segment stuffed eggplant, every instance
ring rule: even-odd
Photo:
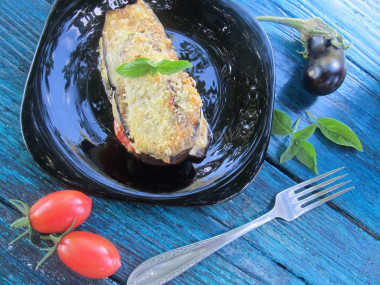
[[[177,164],[189,157],[193,159],[201,160],[206,154],[210,139],[210,132],[202,111],[202,100],[195,86],[195,81],[185,72],[180,72],[169,75],[165,75],[158,73],[153,76],[149,74],[136,78],[128,78],[120,76],[116,71],[117,67],[124,63],[132,62],[140,57],[148,58],[153,61],[168,60],[178,60],[178,56],[169,38],[167,38],[162,25],[149,6],[140,0],[136,4],[128,5],[123,9],[107,12],[102,37],[99,44],[100,48],[100,69],[112,106],[115,134],[127,150],[146,163],[157,165]]]

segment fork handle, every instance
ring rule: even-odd
[[[160,254],[149,259],[140,264],[131,274],[128,279],[127,285],[144,285],[163,284],[178,276],[205,258],[224,246],[255,228],[275,218],[273,210],[266,214],[244,225],[220,235],[201,241],[191,244]]]

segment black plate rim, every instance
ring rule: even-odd
[[[270,41],[268,35],[256,19],[246,9],[236,2],[229,0],[219,0],[218,2],[232,6],[235,10],[239,10],[244,13],[244,17],[248,15],[250,21],[255,23],[255,28],[260,30],[260,32],[265,38],[267,44],[268,50],[272,64],[270,70],[271,79],[268,84],[268,89],[269,103],[265,123],[264,131],[260,132],[260,138],[255,143],[250,146],[248,153],[252,152],[252,149],[256,148],[258,144],[263,143],[260,161],[256,162],[257,167],[256,171],[240,190],[223,199],[206,203],[193,203],[188,201],[184,203],[176,203],[176,199],[184,197],[191,197],[198,193],[206,191],[210,186],[203,187],[190,191],[182,192],[184,191],[158,194],[138,191],[128,188],[113,189],[104,184],[104,189],[115,195],[121,194],[120,198],[132,202],[152,204],[173,205],[173,203],[180,206],[209,205],[222,203],[229,200],[243,192],[252,182],[260,171],[264,162],[270,139],[270,132],[274,106],[275,90],[275,63],[273,49]],[[53,13],[57,6],[61,4],[64,0],[57,0],[52,6],[41,32],[29,70],[23,92],[20,114],[20,125],[22,137],[28,151],[40,169],[51,178],[61,184],[71,187],[73,186],[59,179],[46,170],[37,162],[34,154],[27,141],[22,121],[22,117],[26,96],[26,92],[29,84],[32,79],[32,70],[36,60],[40,47]],[[252,162],[252,156],[249,156],[246,163],[235,176],[239,176],[241,172],[246,170]],[[225,177],[218,185],[211,186],[221,188],[219,184],[225,184],[227,179]],[[85,189],[77,189],[95,196],[97,195],[93,192],[89,192]],[[76,168],[83,176],[85,173]],[[118,181],[113,181],[114,184],[118,185]],[[101,185],[101,181],[96,181]],[[138,194],[143,192],[143,196]]]

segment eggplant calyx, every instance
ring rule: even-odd
[[[288,18],[280,17],[265,16],[256,17],[256,20],[261,21],[266,21],[279,23],[288,26],[292,27],[296,29],[300,32],[300,39],[304,46],[304,51],[298,53],[302,54],[305,59],[309,59],[309,52],[308,43],[309,39],[315,36],[322,37],[330,41],[331,45],[337,48],[348,49],[353,44],[350,42],[346,45],[343,35],[323,21],[321,18],[317,17],[309,19]]]

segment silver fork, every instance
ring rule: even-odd
[[[163,284],[171,280],[184,272],[208,256],[229,243],[255,228],[275,218],[281,218],[288,221],[292,221],[310,210],[354,188],[350,187],[315,201],[314,200],[352,181],[351,180],[345,181],[325,189],[323,187],[333,183],[347,175],[345,174],[327,180],[319,184],[300,191],[297,191],[321,179],[331,175],[343,169],[342,167],[316,177],[289,188],[277,194],[275,204],[272,210],[260,217],[244,225],[220,235],[166,252],[153,257],[143,262],[132,272],[127,281],[127,285],[132,285]]]

